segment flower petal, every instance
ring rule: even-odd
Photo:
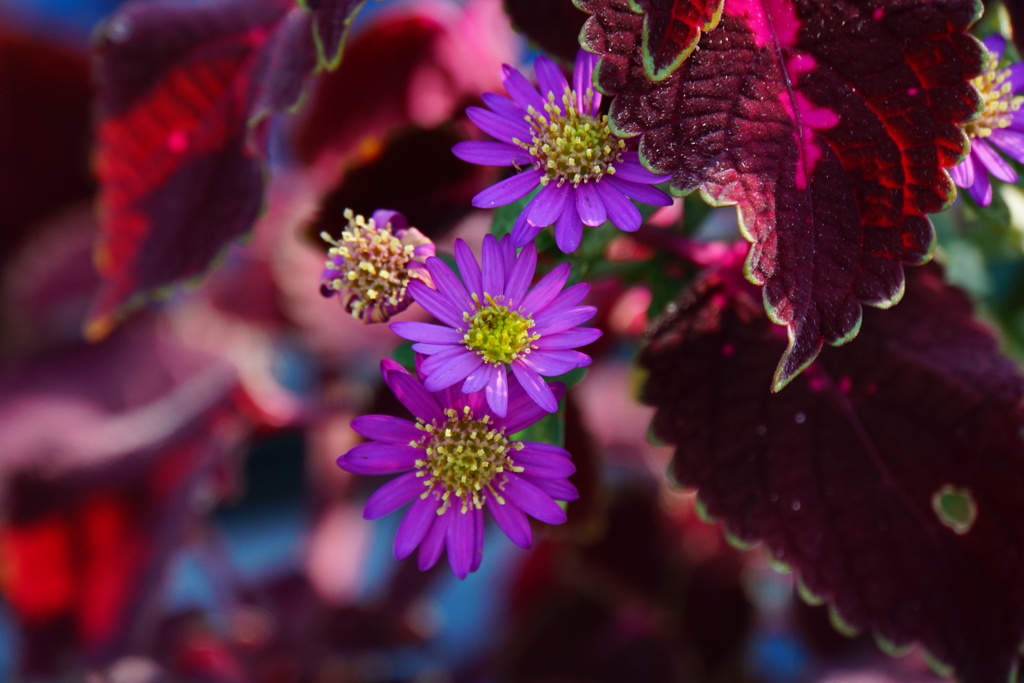
[[[456,262],[462,279],[470,294],[476,294],[478,298],[482,298],[483,291],[480,268],[472,251],[466,242],[460,238],[455,240],[454,250]]]
[[[411,341],[435,344],[455,344],[461,341],[462,335],[450,327],[428,323],[408,321],[390,323],[390,329],[399,336]]]
[[[609,220],[619,229],[628,232],[632,232],[638,230],[642,221],[642,217],[636,206],[620,192],[609,184],[601,184],[598,188],[607,210]]]
[[[958,187],[967,188],[973,183],[973,163],[969,156],[948,171],[953,181]]]
[[[430,274],[437,291],[452,302],[459,310],[466,312],[473,310],[474,304],[462,282],[442,259],[435,257],[426,260],[425,264]]]
[[[522,148],[508,143],[497,141],[462,141],[455,144],[452,149],[452,153],[461,160],[474,164],[492,166],[505,166],[526,165],[531,163],[532,157]]]
[[[443,513],[436,516],[435,520],[426,533],[419,547],[417,565],[420,570],[424,571],[434,566],[442,553],[451,519],[452,510],[450,508]]]
[[[506,482],[501,492],[508,502],[527,514],[543,522],[550,524],[560,524],[565,522],[567,518],[565,512],[548,494],[532,483],[515,474],[508,473]]]
[[[579,306],[566,310],[555,309],[551,306],[542,314],[534,317],[536,325],[531,329],[531,333],[543,335],[558,333],[580,324],[589,320],[596,314],[596,307],[590,306]]]
[[[534,277],[537,261],[537,253],[535,244],[531,243],[526,245],[516,259],[507,280],[504,292],[506,303],[510,308],[517,306],[523,299]]]
[[[487,501],[486,506],[499,527],[514,544],[524,549],[528,549],[532,544],[532,532],[527,518],[523,512],[507,501],[500,504],[489,490],[485,494]]]
[[[508,387],[507,372],[503,366],[495,369],[488,383],[485,388],[485,394],[488,405],[495,415],[502,418],[506,416],[508,407]]]
[[[607,184],[629,198],[647,204],[657,206],[668,206],[672,204],[672,198],[657,188],[648,185],[610,176],[606,176],[601,182]]]
[[[529,396],[513,373],[509,383],[509,408],[507,417],[495,419],[496,428],[506,427],[506,434],[514,434],[533,424],[548,414]],[[548,385],[558,401],[564,396],[565,388],[564,384],[560,382],[553,382]]]
[[[1008,129],[997,129],[992,132],[988,139],[988,143],[996,145],[1001,150],[1015,160],[1019,162],[1024,162],[1024,133]]]
[[[358,434],[364,438],[380,442],[401,445],[407,445],[413,441],[418,441],[424,436],[424,432],[416,428],[414,423],[404,419],[388,415],[365,415],[354,418],[351,422],[351,427]]]
[[[394,474],[414,469],[416,461],[422,456],[424,450],[389,443],[367,442],[354,447],[337,459],[338,466],[347,471],[355,474],[374,475]]]
[[[473,206],[487,209],[505,205],[513,202],[529,194],[539,183],[542,173],[534,168],[517,174],[498,183],[482,191],[475,196],[472,201]]]
[[[524,109],[511,99],[505,96],[495,93],[483,93],[481,97],[484,103],[494,112],[507,119],[516,120],[523,119],[526,113]]]
[[[973,141],[972,153],[981,164],[994,176],[1000,180],[1009,183],[1015,183],[1017,179],[1017,174],[1013,168],[1001,157],[992,148],[986,140],[978,138]]]
[[[413,415],[428,422],[443,419],[443,411],[432,394],[425,389],[420,381],[406,372],[390,371],[384,374],[384,380],[395,396]]]
[[[554,103],[563,113],[562,96],[568,88],[568,82],[561,70],[553,61],[545,56],[539,56],[534,62],[534,67],[541,96],[550,103],[549,93],[554,95]]]
[[[461,353],[452,357],[430,372],[424,381],[424,387],[430,391],[437,391],[463,381],[484,363],[479,354],[460,348]],[[430,358],[439,358],[442,354],[438,354]]]
[[[421,542],[437,518],[438,499],[432,495],[415,499],[399,525],[394,542],[394,556],[400,560],[409,556]]]
[[[513,371],[527,393],[541,408],[550,413],[556,412],[558,408],[558,402],[545,381],[536,371],[526,364],[520,358],[510,364]]]
[[[988,51],[994,54],[997,60],[1001,60],[1006,48],[1007,41],[1003,36],[997,33],[993,33],[988,36],[982,41]]]
[[[417,476],[418,472],[411,471],[384,484],[368,498],[363,511],[363,517],[368,520],[374,520],[391,513],[409,503],[426,491],[424,477]]]
[[[583,226],[576,207],[576,202],[567,202],[563,212],[556,222],[555,229],[556,244],[563,253],[573,253],[579,245],[582,238]]]
[[[533,241],[543,229],[529,224],[526,213],[522,212],[517,218],[513,226],[511,233],[511,238],[514,246],[521,247]]]
[[[1019,95],[1024,88],[1024,63],[1020,62],[1016,62],[1008,66],[1009,74],[1008,81],[1011,85],[1011,92],[1016,95]]]
[[[576,469],[565,449],[550,444],[531,442],[524,442],[524,448],[514,453],[515,464],[524,468],[524,474],[535,477],[546,478],[565,478],[574,473]]]
[[[531,226],[542,227],[553,224],[562,213],[567,201],[571,198],[572,192],[567,184],[560,186],[556,183],[549,183],[538,192],[523,209]]]
[[[544,102],[537,90],[518,70],[506,64],[502,69],[502,81],[508,93],[527,113],[531,106],[538,113],[544,113]]]
[[[468,118],[484,132],[502,142],[514,145],[513,140],[531,141],[532,137],[531,129],[524,119],[510,119],[489,110],[478,107],[469,107],[466,111]]]
[[[576,209],[583,224],[589,226],[596,227],[601,225],[607,220],[607,212],[605,206],[597,189],[597,183],[583,182],[575,190]]]
[[[474,572],[478,570],[482,562],[485,536],[484,535],[484,517],[482,509],[471,509],[469,514],[473,517],[473,560],[470,568],[470,572]]]
[[[592,343],[602,336],[601,330],[594,328],[576,328],[561,332],[544,335],[532,344],[538,349],[550,349],[555,350],[572,349]]]
[[[646,184],[655,184],[668,180],[671,175],[659,174],[651,171],[644,167],[640,160],[639,153],[632,150],[627,150],[623,155],[623,160],[615,164],[615,170],[614,177],[619,179]]]
[[[474,520],[470,510],[464,513],[457,509],[462,504],[456,499],[450,513],[451,520],[448,527],[447,540],[447,549],[450,566],[457,577],[462,580],[468,575],[474,558]]]
[[[462,387],[463,394],[470,394],[475,393],[484,389],[486,385],[492,381],[492,373],[500,371],[504,372],[503,368],[497,369],[491,364],[484,363],[483,365],[467,377]]]
[[[521,306],[524,311],[531,313],[538,312],[548,305],[562,290],[571,272],[571,266],[566,262],[555,267],[536,284],[528,293],[523,300]]]
[[[482,285],[484,293],[496,298],[504,293],[506,273],[506,264],[502,249],[493,235],[489,234],[484,237],[481,249],[481,259]]]
[[[575,93],[577,111],[595,116],[600,108],[601,94],[594,88],[592,79],[594,68],[598,60],[598,56],[580,49],[577,53],[573,72],[573,89]],[[592,93],[589,110],[586,106],[586,96],[589,89]]]
[[[538,350],[530,353],[520,360],[526,365],[538,373],[547,376],[557,376],[576,369],[590,365],[592,359],[587,355],[574,350]]]
[[[559,501],[572,501],[579,498],[579,493],[575,486],[571,483],[564,479],[535,478],[521,473],[519,476],[522,480],[529,482],[548,495],[554,500]]]
[[[972,151],[972,153],[969,159],[972,163],[974,167],[974,181],[968,189],[971,196],[980,206],[985,207],[991,204],[993,194],[990,180],[988,174]]]

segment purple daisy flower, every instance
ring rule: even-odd
[[[338,241],[326,233],[321,234],[322,239],[331,244],[325,268],[321,276],[321,292],[326,298],[338,294],[345,309],[366,323],[387,321],[391,316],[406,309],[413,302],[407,288],[413,278],[430,283],[430,276],[422,262],[436,253],[432,241],[415,228],[409,228],[406,219],[401,213],[391,210],[376,210],[369,220],[346,209],[344,215],[348,223]]]
[[[632,200],[660,206],[671,204],[671,198],[649,185],[668,179],[644,168],[636,151],[626,149],[626,142],[611,131],[607,115],[599,115],[601,96],[592,86],[592,74],[598,57],[581,50],[577,55],[571,88],[556,63],[543,56],[534,61],[541,93],[517,70],[505,64],[502,81],[511,98],[488,92],[482,97],[490,110],[476,107],[467,108],[467,115],[480,129],[498,141],[463,141],[453,147],[454,154],[465,161],[482,165],[532,167],[477,194],[471,203],[478,208],[492,208],[512,203],[540,187],[516,222],[512,234],[515,246],[524,246],[538,234],[541,228],[554,223],[556,243],[565,254],[575,251],[581,241],[583,226],[598,226],[608,220],[624,231],[638,230],[642,216]]]
[[[571,266],[561,263],[530,289],[537,262],[536,246],[528,243],[518,255],[509,235],[499,241],[489,234],[483,240],[481,265],[463,240],[455,242],[455,256],[463,281],[438,257],[427,259],[426,264],[436,290],[416,281],[409,284],[413,298],[444,325],[415,322],[394,322],[390,328],[402,337],[414,341],[413,350],[427,356],[422,365],[427,390],[437,391],[462,382],[462,391],[468,395],[483,390],[491,410],[498,416],[506,416],[509,400],[509,368],[530,397],[545,411],[556,412],[559,401],[543,378],[559,375],[592,362],[589,356],[573,349],[591,343],[602,335],[599,329],[575,327],[593,317],[596,307],[579,305],[590,289],[584,282],[563,290]]]
[[[985,71],[971,82],[981,95],[984,106],[980,116],[965,125],[964,130],[971,142],[971,148],[967,157],[950,171],[954,183],[961,188],[966,188],[973,199],[981,206],[987,206],[992,202],[993,192],[989,174],[1005,182],[1016,183],[1018,175],[1008,162],[999,155],[997,149],[1019,162],[1024,162],[1024,118],[1019,114],[1024,98],[1017,94],[1024,90],[1024,64],[1015,63],[1003,68],[998,67],[1006,46],[1006,39],[997,34],[985,39],[984,43],[989,52]]]
[[[378,519],[412,502],[396,533],[394,556],[402,560],[419,547],[418,566],[422,571],[434,566],[446,546],[451,567],[460,580],[480,567],[483,547],[484,507],[502,530],[518,547],[529,548],[533,538],[526,514],[548,524],[562,524],[567,516],[555,500],[576,500],[578,491],[566,478],[576,470],[566,450],[548,444],[513,441],[510,436],[536,422],[545,414],[513,378],[509,385],[510,417],[495,416],[489,409],[481,391],[467,395],[451,389],[433,392],[397,363],[386,359],[381,366],[385,383],[415,418],[415,422],[387,415],[364,415],[352,421],[353,430],[371,441],[352,448],[337,460],[339,467],[355,474],[381,475],[401,474],[377,490],[366,502],[363,514],[366,519]],[[565,386],[558,384],[552,389],[561,397]]]

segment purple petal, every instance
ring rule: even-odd
[[[598,188],[607,210],[609,219],[613,224],[621,230],[628,232],[637,231],[642,221],[642,217],[636,206],[620,192],[609,184],[600,183]]]
[[[555,311],[562,311],[567,310],[576,306],[585,299],[590,290],[589,283],[582,282],[571,286],[562,291],[550,302],[545,306],[543,310],[537,312],[537,315],[546,315]]]
[[[486,506],[499,527],[512,542],[523,549],[528,549],[532,544],[532,534],[528,519],[522,511],[507,502],[500,504],[488,490],[485,494],[487,499]]]
[[[504,367],[500,367],[495,369],[488,383],[485,388],[485,394],[488,405],[495,416],[502,418],[506,416],[508,407],[508,388],[507,373]]]
[[[417,476],[418,472],[413,471],[396,478],[386,483],[369,497],[364,507],[363,517],[368,520],[375,520],[391,513],[409,503],[426,491],[425,480],[422,476]]]
[[[548,183],[537,195],[532,198],[523,211],[531,225],[538,227],[543,227],[554,223],[561,214],[572,193],[567,185],[560,186],[556,183]]]
[[[585,367],[591,363],[590,356],[574,350],[536,350],[519,360],[538,373],[547,376],[557,376],[581,367]]]
[[[516,69],[508,65],[503,65],[502,81],[509,95],[527,112],[531,106],[538,113],[544,113],[544,101],[534,86]]]
[[[988,51],[992,53],[996,56],[997,61],[1001,60],[1006,47],[1006,40],[1001,34],[991,34],[982,41]]]
[[[567,262],[557,266],[541,279],[529,292],[523,300],[521,306],[523,310],[529,313],[537,312],[547,306],[562,290],[571,272],[571,267]]]
[[[418,441],[426,434],[421,430],[416,428],[415,424],[407,420],[388,415],[365,415],[354,418],[350,424],[354,431],[365,438],[379,442],[400,445],[407,445],[413,441]]]
[[[579,498],[579,494],[575,486],[571,483],[564,479],[535,478],[521,473],[519,477],[535,486],[553,499],[559,501],[571,501]]]
[[[531,163],[532,158],[523,148],[503,142],[495,141],[462,141],[455,144],[452,149],[453,154],[461,160],[474,164],[492,166],[503,166],[526,165]]]
[[[1024,162],[1024,133],[1008,129],[997,129],[992,132],[988,139],[988,142],[995,145],[1001,150],[1012,158],[1019,162]]]
[[[390,323],[390,329],[399,336],[411,341],[435,344],[452,344],[461,342],[462,335],[450,327],[426,323],[409,321]]]
[[[1020,62],[1011,64],[1007,67],[1009,71],[1008,81],[1011,85],[1011,90],[1014,95],[1021,94],[1021,90],[1024,89],[1024,63]]]
[[[949,173],[953,181],[958,187],[967,188],[973,183],[973,163],[969,156],[958,164],[950,169]]]
[[[538,349],[546,349],[555,350],[572,349],[592,343],[602,336],[601,330],[594,328],[576,328],[556,333],[544,335],[532,344]]]
[[[565,449],[550,444],[531,442],[524,442],[523,449],[515,452],[514,457],[515,464],[524,468],[524,473],[534,477],[547,478],[565,478],[574,473],[576,469]]]
[[[528,395],[543,409],[550,413],[556,412],[558,408],[558,403],[544,379],[534,370],[518,359],[511,364],[513,371]]]
[[[504,368],[497,368],[490,364],[484,363],[479,369],[469,375],[466,379],[461,389],[464,394],[471,394],[482,390],[492,381],[492,373],[497,372],[505,372]]]
[[[463,381],[481,366],[483,362],[480,356],[473,352],[461,348],[461,353],[447,360],[435,370],[430,371],[424,382],[425,388],[430,391],[437,391]],[[432,359],[441,357],[441,353],[430,358]]]
[[[432,394],[428,392],[418,380],[407,373],[393,371],[385,373],[385,382],[399,401],[415,416],[428,422],[443,419],[443,411]]]
[[[466,111],[468,118],[484,132],[504,143],[514,144],[514,140],[528,141],[532,140],[532,131],[524,119],[510,119],[491,111],[478,107],[469,107]]]
[[[495,420],[496,428],[505,427],[508,434],[514,434],[533,424],[548,414],[527,394],[513,373],[509,383],[509,410],[506,418],[499,418]],[[565,386],[560,382],[554,382],[549,385],[557,401],[561,399],[565,391]]]
[[[506,273],[504,256],[496,238],[489,234],[484,237],[481,249],[481,259],[482,285],[484,293],[496,298],[504,293]]]
[[[517,218],[513,226],[511,233],[512,242],[516,247],[521,247],[533,241],[542,229],[529,224],[526,213],[522,212]]]
[[[436,318],[453,328],[460,328],[463,324],[463,311],[457,308],[452,301],[440,293],[417,280],[412,280],[409,285],[409,290],[415,301]]]
[[[566,513],[551,497],[538,487],[515,474],[508,473],[506,482],[501,492],[508,502],[527,514],[543,522],[550,524],[560,524],[566,521]]]
[[[672,198],[657,188],[644,184],[622,179],[616,176],[606,176],[601,180],[601,184],[607,184],[629,198],[647,204],[657,206],[668,206],[672,204]]]
[[[511,203],[525,196],[538,185],[543,174],[539,170],[531,169],[515,175],[500,182],[480,192],[473,198],[472,205],[478,208],[493,208]]]
[[[411,348],[414,352],[426,356],[430,356],[446,352],[452,349],[456,345],[448,344],[440,344],[414,343]]]
[[[562,104],[562,96],[568,88],[568,83],[560,68],[550,59],[544,56],[539,56],[534,62],[534,68],[541,94],[546,101],[550,101],[548,93],[554,94],[554,102],[560,111],[564,111]]]
[[[424,571],[434,566],[442,553],[452,515],[452,511],[450,507],[445,513],[438,515],[424,537],[419,547],[418,559],[417,563],[419,570]]]
[[[457,265],[461,276],[470,294],[475,294],[482,299],[483,292],[481,274],[479,266],[473,253],[465,241],[460,238],[455,241],[454,251]]]
[[[414,468],[416,460],[420,459],[425,452],[421,449],[387,443],[369,442],[355,446],[337,459],[338,466],[351,473],[365,475],[384,475],[405,472]]]
[[[534,277],[537,261],[537,255],[536,246],[531,243],[523,247],[522,251],[515,261],[507,280],[504,295],[508,306],[513,307],[519,304],[523,299]]]
[[[968,189],[971,196],[980,206],[984,207],[991,204],[993,194],[990,180],[987,173],[973,153],[969,158],[974,167],[974,181]]]
[[[644,167],[640,161],[638,152],[631,150],[624,152],[622,161],[615,164],[615,170],[614,177],[628,181],[646,184],[655,184],[668,180],[670,176],[655,173]]]
[[[532,333],[543,335],[552,334],[563,331],[587,321],[596,314],[596,308],[592,306],[580,306],[568,310],[562,311],[550,307],[542,314],[534,317],[536,325],[530,329]]]
[[[602,225],[607,219],[606,209],[597,189],[596,183],[589,183],[585,182],[575,188],[575,199],[576,209],[583,224],[594,227]]]
[[[577,111],[588,114],[592,116],[596,115],[600,107],[601,97],[600,93],[594,88],[592,79],[594,68],[598,60],[598,56],[580,49],[576,55],[573,73],[573,89],[576,95],[576,103]],[[593,92],[590,110],[585,109],[585,98],[588,89]]]
[[[462,580],[468,575],[474,558],[474,520],[471,512],[462,513],[460,509],[461,502],[457,499],[452,502],[453,507],[449,513],[451,520],[448,527],[447,540],[447,549],[450,566],[457,577]]]
[[[409,556],[421,542],[437,518],[438,499],[431,494],[426,497],[417,498],[410,507],[400,524],[397,531],[394,543],[394,556],[400,560]]]
[[[437,291],[452,302],[455,307],[464,312],[473,310],[474,304],[462,282],[441,258],[434,257],[426,260],[426,265]]]
[[[981,164],[986,169],[994,176],[1000,180],[1010,183],[1015,183],[1017,179],[1017,175],[1013,168],[993,150],[986,140],[978,138],[973,141],[972,153]]]
[[[482,93],[482,101],[494,112],[507,119],[516,120],[520,120],[524,118],[526,112],[515,102],[509,98],[495,93]]]
[[[556,222],[555,229],[556,244],[563,253],[573,253],[579,245],[582,238],[583,225],[576,208],[576,202],[567,202],[565,209]]]
[[[474,572],[478,570],[482,562],[483,557],[484,537],[484,517],[482,509],[472,509],[469,514],[473,517],[473,530],[474,534],[473,547],[473,560],[470,568],[470,572]]]

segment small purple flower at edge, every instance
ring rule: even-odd
[[[339,241],[324,232],[320,236],[331,245],[325,268],[321,276],[321,292],[326,298],[338,294],[345,309],[366,323],[387,321],[391,316],[406,309],[413,302],[407,288],[412,278],[430,283],[430,277],[422,261],[435,255],[435,247],[431,240],[414,228],[408,227],[405,217],[399,212],[383,209],[375,211],[369,220],[346,209],[343,215],[348,223]]]
[[[531,167],[475,195],[472,204],[479,208],[492,208],[512,203],[540,186],[540,190],[527,204],[512,230],[513,241],[518,248],[533,240],[542,227],[555,223],[556,245],[567,254],[579,247],[584,226],[601,226],[607,219],[623,231],[637,231],[643,218],[631,199],[658,206],[671,204],[671,198],[650,185],[668,179],[644,168],[637,152],[626,148],[626,142],[612,132],[607,115],[599,116],[601,95],[593,89],[592,76],[597,57],[581,50],[576,57],[572,88],[556,64],[542,55],[534,62],[541,93],[517,70],[505,64],[502,81],[511,98],[488,92],[482,96],[489,109],[468,107],[468,118],[497,141],[466,141],[455,144],[452,152],[464,161],[481,165]]]
[[[435,564],[446,547],[452,571],[461,579],[481,566],[484,538],[484,507],[502,530],[518,547],[529,548],[533,539],[527,515],[550,524],[564,523],[567,514],[555,501],[575,500],[579,493],[567,479],[575,470],[567,450],[548,444],[512,441],[509,436],[536,422],[545,414],[512,378],[509,389],[509,417],[496,416],[489,409],[481,392],[466,394],[450,389],[430,393],[420,381],[397,363],[385,359],[381,367],[385,383],[415,418],[415,422],[387,415],[365,415],[352,420],[353,430],[371,441],[356,446],[338,458],[338,465],[349,472],[368,475],[401,475],[382,486],[367,500],[363,514],[366,519],[377,519],[411,503],[394,539],[394,555],[402,560],[419,547],[418,566],[423,571]],[[552,389],[560,397],[565,387],[557,383]]]
[[[532,399],[547,412],[557,411],[558,401],[543,377],[557,376],[591,363],[590,357],[574,349],[593,342],[602,335],[599,329],[575,327],[594,316],[596,307],[579,305],[590,289],[584,282],[563,290],[571,266],[561,263],[530,289],[537,262],[536,248],[531,242],[517,254],[509,235],[499,242],[490,234],[484,238],[480,265],[464,241],[456,240],[455,257],[464,282],[438,257],[427,259],[426,264],[436,290],[416,281],[409,286],[415,300],[444,325],[398,321],[390,326],[398,335],[415,342],[412,350],[427,356],[422,365],[427,390],[437,391],[461,382],[463,393],[470,394],[483,390],[491,410],[500,417],[507,414],[509,398],[509,369]]]
[[[1024,117],[1019,113],[1024,97],[1017,94],[1024,91],[1024,64],[1014,63],[1005,68],[998,67],[1006,46],[1006,39],[998,34],[985,39],[984,43],[989,52],[985,71],[971,82],[982,96],[983,110],[979,117],[963,127],[971,143],[971,149],[967,157],[949,171],[956,186],[967,189],[973,199],[981,206],[988,206],[994,197],[989,174],[1007,183],[1017,183],[1017,172],[997,153],[996,148],[1019,162],[1024,162]]]

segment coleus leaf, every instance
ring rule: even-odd
[[[99,94],[96,171],[101,186],[100,203],[104,234],[95,256],[98,268],[108,281],[97,300],[89,329],[90,336],[102,337],[120,316],[168,286],[201,275],[231,241],[249,231],[262,207],[268,115],[295,107],[318,61],[313,29],[323,24],[327,11],[334,22],[343,10],[354,13],[361,3],[326,3],[309,12],[288,0],[217,0],[204,4],[174,0],[137,0],[124,4],[98,33],[96,70]]]
[[[298,0],[300,5],[310,11],[313,18],[312,22],[313,36],[318,57],[318,65],[324,69],[333,70],[340,64],[342,53],[352,19],[366,0]]]
[[[805,598],[830,600],[836,623],[872,631],[883,648],[892,653],[917,640],[964,683],[1000,683],[1011,679],[1024,629],[1024,473],[1024,381],[1014,363],[999,354],[994,336],[975,320],[965,294],[944,284],[937,265],[910,270],[899,316],[869,309],[857,343],[827,350],[784,392],[772,394],[765,387],[784,342],[781,330],[770,323],[738,267],[705,277],[655,329],[639,363],[649,372],[642,397],[657,407],[652,429],[658,437],[677,446],[671,470],[681,484],[696,487],[706,510],[743,542],[763,541],[776,560],[797,570]]]
[[[673,188],[684,193],[700,188],[714,204],[737,204],[744,233],[753,244],[747,259],[748,278],[764,287],[764,301],[774,322],[788,326],[789,344],[772,382],[778,391],[814,359],[825,341],[838,345],[857,335],[863,303],[886,308],[898,302],[903,290],[903,263],[918,264],[928,259],[935,235],[925,213],[943,210],[955,194],[947,171],[965,152],[965,138],[958,126],[974,114],[980,102],[969,81],[980,71],[982,53],[978,42],[965,33],[979,11],[973,0],[847,0],[835,3],[812,0],[726,0],[718,27],[701,35],[698,49],[660,83],[646,78],[641,36],[644,19],[628,0],[576,0],[581,8],[593,14],[583,30],[586,48],[603,56],[596,77],[599,88],[615,96],[610,112],[616,127],[626,135],[640,135],[640,152],[654,170],[672,174]]]
[[[725,0],[630,0],[631,9],[644,15],[642,39],[642,56],[645,72],[651,80],[662,80],[675,71],[696,47],[703,31],[710,31],[717,26],[721,18]]]

